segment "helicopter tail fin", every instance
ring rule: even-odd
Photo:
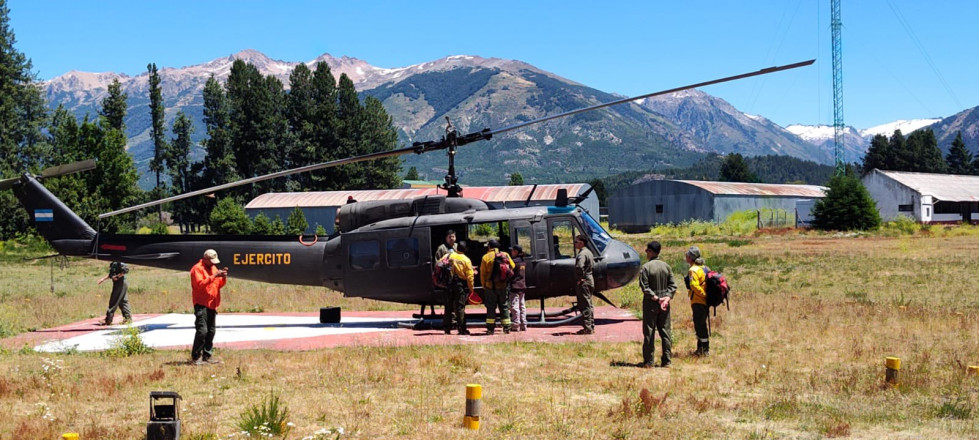
[[[47,240],[58,252],[64,255],[81,256],[91,255],[93,241],[97,235],[96,231],[48,190],[33,176],[28,173],[15,180],[9,179],[2,182],[4,187],[11,187],[23,207],[27,210],[33,225],[41,236]]]

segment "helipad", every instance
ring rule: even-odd
[[[359,345],[389,346],[479,343],[514,341],[560,342],[589,340],[611,342],[641,340],[641,322],[628,311],[607,307],[597,307],[596,312],[596,334],[587,336],[572,335],[580,326],[568,326],[548,328],[532,328],[525,332],[514,332],[505,336],[498,328],[494,336],[487,336],[483,325],[470,320],[470,329],[473,334],[468,336],[446,335],[440,330],[415,330],[399,327],[399,323],[415,323],[411,312],[345,312],[339,324],[320,324],[318,314],[218,313],[215,347],[227,349],[246,349],[307,350],[329,347]],[[0,341],[0,345],[12,350],[28,345],[41,352],[102,351],[120,343],[125,325],[105,327],[97,325],[98,320],[92,319],[69,325],[27,333]],[[194,339],[194,316],[190,314],[162,314],[158,315],[135,315],[131,326],[139,328],[142,341],[147,345],[157,349],[189,349]]]

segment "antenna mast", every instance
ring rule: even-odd
[[[843,175],[845,171],[843,156],[844,139],[843,135],[845,130],[843,108],[842,73],[841,22],[841,0],[831,0],[832,59],[833,71],[833,99],[834,121],[834,155],[836,171],[836,175]]]

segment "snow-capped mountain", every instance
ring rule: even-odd
[[[895,130],[899,130],[906,135],[918,129],[930,126],[942,120],[940,119],[914,119],[910,120],[900,120],[861,130],[850,126],[844,128],[844,160],[848,162],[858,162],[862,160],[873,137],[878,134],[890,137]],[[796,125],[788,125],[785,129],[815,146],[832,151],[835,134],[834,126],[830,125]]]
[[[878,134],[890,137],[896,130],[900,130],[904,134],[908,134],[918,129],[932,125],[942,120],[941,118],[931,118],[927,119],[898,120],[890,123],[883,124],[863,130],[859,131],[861,136],[869,139]]]

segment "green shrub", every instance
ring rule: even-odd
[[[285,437],[291,429],[287,421],[288,413],[288,408],[281,405],[279,396],[275,393],[270,393],[268,397],[259,404],[254,405],[239,415],[238,428],[243,432],[247,432],[249,436],[254,435],[260,437]]]
[[[843,176],[833,176],[827,185],[829,189],[825,197],[815,203],[812,213],[814,218],[813,225],[816,229],[845,231],[854,230],[875,230],[879,228],[881,220],[874,201],[862,183],[854,176],[847,175]]]
[[[251,233],[255,235],[272,235],[273,231],[272,223],[268,217],[263,213],[259,213],[253,220],[253,224],[252,226]]]
[[[288,235],[297,235],[304,234],[308,227],[308,223],[302,210],[297,205],[291,212],[286,221],[286,231]]]
[[[142,340],[140,336],[140,329],[137,327],[127,327],[121,331],[121,336],[104,354],[110,357],[128,357],[143,354],[152,353],[154,349],[146,345]]]
[[[168,226],[164,223],[158,222],[154,223],[151,229],[151,235],[168,235],[169,233]]]
[[[914,235],[922,229],[922,226],[917,221],[907,216],[901,215],[893,220],[884,223],[882,227],[882,232],[886,235]]]
[[[252,226],[251,221],[245,212],[243,207],[232,198],[228,197],[218,201],[217,205],[212,211],[210,215],[209,222],[212,231],[218,234],[243,235],[248,234]]]

